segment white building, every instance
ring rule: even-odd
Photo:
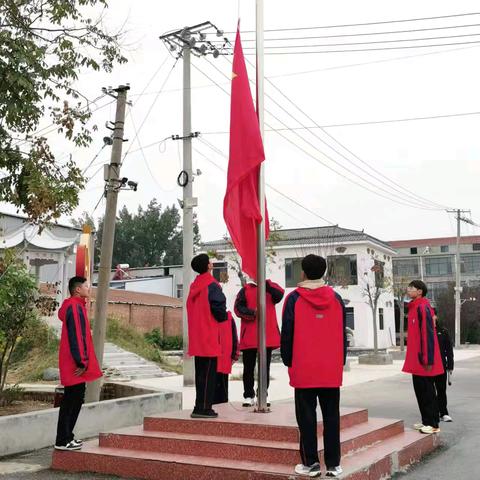
[[[39,283],[56,284],[57,298],[59,302],[68,295],[68,279],[75,275],[75,260],[76,250],[82,233],[81,229],[63,225],[54,225],[41,231],[38,226],[30,224],[25,217],[0,212],[0,252],[5,249],[16,249],[18,254],[36,277]]]
[[[343,298],[347,309],[347,324],[354,332],[354,343],[356,347],[372,348],[374,343],[372,313],[365,296],[365,288],[368,284],[374,288],[376,278],[385,277],[387,285],[392,283],[392,257],[396,253],[388,244],[363,232],[334,226],[327,227],[280,230],[275,232],[276,241],[268,245],[269,256],[267,263],[267,277],[285,287],[287,294],[292,291],[300,280],[301,270],[301,259],[306,255],[311,253],[320,255],[327,258],[328,266],[327,280]],[[214,267],[214,275],[223,285],[223,289],[228,301],[228,306],[232,311],[236,295],[241,287],[241,282],[235,268],[235,253],[228,242],[221,240],[205,243],[203,248],[215,256]],[[378,337],[378,348],[386,348],[395,344],[394,298],[392,291],[387,291],[380,296],[377,315]],[[280,323],[282,304],[277,311]]]

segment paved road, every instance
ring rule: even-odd
[[[395,480],[450,480],[456,478],[480,479],[477,460],[480,450],[480,356],[469,360],[458,362],[454,375],[454,384],[449,390],[449,410],[455,422],[448,424],[441,424],[442,431],[441,435],[443,446],[423,462],[412,468],[406,473],[397,474]],[[342,393],[342,405],[368,407],[372,416],[378,416],[404,419],[407,426],[419,420],[410,376],[402,374],[387,378],[345,388]],[[112,480],[118,477],[86,474],[69,474],[37,469],[47,467],[50,461],[51,451],[47,449],[29,455],[3,460],[0,464],[0,479],[57,480]],[[12,472],[15,466],[24,471]],[[33,468],[38,470],[26,472],[25,468]]]

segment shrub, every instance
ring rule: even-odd
[[[169,336],[163,337],[159,329],[155,329],[150,332],[145,334],[145,338],[149,343],[162,350],[179,350],[183,349],[183,340],[182,336]]]

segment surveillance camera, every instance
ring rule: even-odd
[[[137,191],[138,186],[138,182],[132,181],[128,181],[128,185],[133,191]]]
[[[109,136],[105,136],[103,139],[104,144],[107,146],[107,145],[110,146],[113,144],[113,139]]]
[[[127,177],[123,177],[121,180],[122,185],[124,185],[128,182],[128,178]]]
[[[199,169],[196,169],[196,174],[195,172],[196,176],[200,176],[202,173],[203,172]]]

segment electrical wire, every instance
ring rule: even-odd
[[[423,32],[428,31],[434,31],[450,29],[461,29],[480,26],[480,23],[470,24],[448,26],[434,27],[415,29],[373,32],[363,32],[329,35],[321,35],[298,37],[265,38],[264,41],[267,42],[281,41],[304,40],[330,38],[358,37],[361,36],[388,35]],[[242,42],[256,42],[256,39],[246,39],[242,38]]]
[[[178,62],[179,57],[177,57],[174,63],[169,71],[166,76],[162,84],[160,89],[157,94],[149,109],[143,119],[134,138],[131,142],[125,154],[124,154],[122,163],[130,152],[134,142],[138,136],[138,135],[142,129],[151,113],[156,103],[171,75],[174,69]]]
[[[265,32],[294,31],[312,30],[319,29],[337,28],[352,27],[365,26],[411,22],[433,20],[452,18],[456,18],[480,15],[480,12],[467,12],[469,13],[464,13],[445,15],[440,16],[422,17],[402,19],[398,19],[379,21],[359,23],[328,25],[326,25],[307,27],[294,27],[270,29],[264,29]],[[255,30],[246,30],[241,33],[255,33]],[[234,34],[237,32],[230,31],[232,32],[223,32],[226,33]],[[209,32],[206,34],[214,34],[214,32]]]
[[[429,210],[433,210],[433,208],[421,205],[410,200],[404,198],[382,187],[363,177],[359,176],[361,180],[375,188],[374,190],[345,175],[328,165],[317,157],[313,156],[304,149],[302,151],[319,163],[325,166],[344,178],[360,187],[385,198],[407,206]],[[354,175],[359,175],[353,172],[347,167],[324,152],[320,150],[311,142],[294,130],[293,133],[339,167]],[[333,151],[354,165],[358,168],[358,166],[335,148],[330,145],[318,136],[315,136],[324,144]],[[302,126],[305,126],[287,110],[271,97],[271,96],[265,95]],[[276,131],[276,133],[284,138],[298,148],[301,148],[280,132]],[[265,109],[272,117],[282,124],[286,126],[284,122],[270,112],[269,110]],[[225,76],[227,76],[213,64],[209,62],[215,69]],[[377,191],[381,190],[391,196],[386,197]],[[374,178],[375,177],[360,168],[361,171]],[[391,197],[397,197],[399,200],[392,199]],[[209,77],[212,82],[214,80]],[[204,72],[200,70],[205,76]],[[223,88],[224,92],[228,94]]]
[[[303,127],[290,127],[269,129],[265,129],[265,132],[279,131],[308,130],[326,128],[346,127],[355,126],[373,125],[394,123],[426,120],[450,118],[456,118],[466,116],[480,115],[480,111],[470,112],[447,114],[443,114],[428,116],[410,117],[406,118],[378,120],[355,122],[332,124],[314,125]],[[202,132],[202,135],[213,135],[228,134],[231,132],[224,130],[226,131],[218,131]]]
[[[282,52],[271,52],[265,51],[265,55],[294,55],[317,54],[342,53],[367,52],[406,49],[428,48],[435,47],[439,47],[459,45],[464,45],[479,44],[480,40],[475,41],[471,41],[450,43],[445,43],[426,45],[408,45],[388,47],[382,47],[359,49],[337,49],[333,50],[311,51]],[[247,53],[244,55],[255,55],[255,53]]]
[[[85,174],[89,168],[90,168],[101,153],[106,146],[108,144],[104,143],[100,149],[87,166],[82,172],[83,175],[86,175]]]
[[[320,219],[324,222],[331,225],[335,225],[335,223],[323,217],[314,211],[305,206],[300,203],[279,190],[267,182],[266,181],[266,186],[281,196],[285,198],[299,207]],[[228,156],[214,145],[210,142],[203,138],[199,137],[200,141],[208,147],[219,155],[228,160]],[[220,168],[224,171],[226,170],[217,165]]]

